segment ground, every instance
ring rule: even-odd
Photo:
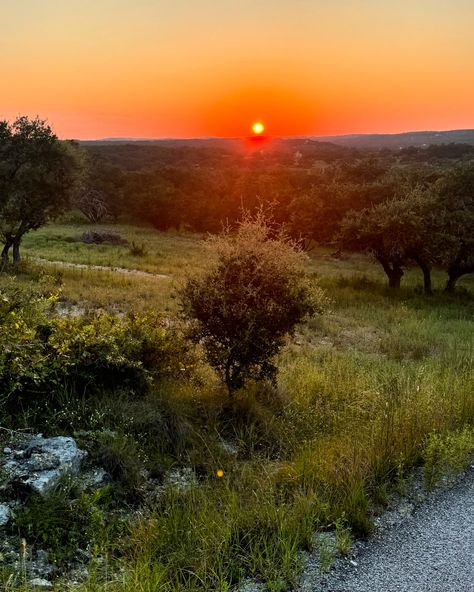
[[[376,505],[383,505],[389,489],[400,486],[415,465],[462,466],[471,452],[468,446],[438,444],[431,434],[457,434],[474,420],[474,278],[463,278],[454,297],[441,293],[446,274],[434,271],[435,296],[423,296],[421,274],[415,269],[408,269],[399,292],[388,291],[382,270],[365,255],[351,254],[344,258],[333,257],[331,249],[317,249],[309,253],[307,272],[325,290],[329,300],[326,312],[301,326],[278,357],[279,374],[277,392],[263,393],[251,388],[236,401],[231,416],[219,383],[202,360],[192,382],[165,389],[168,404],[179,410],[196,432],[195,449],[186,460],[200,478],[198,487],[187,495],[182,511],[193,508],[192,514],[176,516],[177,508],[148,522],[144,516],[131,536],[137,547],[122,552],[132,554],[128,567],[136,582],[116,589],[143,592],[153,589],[151,576],[145,565],[153,553],[151,546],[158,543],[157,524],[168,533],[166,563],[158,563],[159,577],[173,582],[168,589],[225,589],[228,584],[248,575],[266,581],[273,590],[281,590],[294,580],[300,566],[298,548],[310,546],[314,529],[335,530],[343,547],[348,536],[367,536],[371,529],[370,513]],[[77,314],[102,308],[114,313],[160,313],[168,324],[180,309],[174,291],[189,271],[207,266],[199,235],[157,232],[153,229],[115,225],[104,227],[143,247],[141,255],[133,255],[129,246],[87,245],[73,240],[89,228],[87,225],[51,225],[26,236],[23,247],[24,263],[16,275],[18,282],[40,286],[42,291],[59,293],[58,314]],[[131,269],[152,273],[157,277],[39,263],[36,259]],[[185,540],[170,536],[183,520],[189,525]],[[216,482],[216,469],[223,469],[224,477]],[[184,460],[175,458],[171,461],[177,465]]]

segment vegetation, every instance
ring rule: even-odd
[[[208,239],[209,257],[215,261],[205,272],[188,279],[181,293],[185,314],[195,322],[192,331],[194,341],[204,344],[209,362],[220,374],[230,393],[242,387],[248,378],[275,381],[277,367],[271,361],[284,344],[285,336],[294,332],[295,326],[307,317],[319,311],[323,298],[306,280],[304,272],[305,257],[296,244],[266,221],[264,212],[260,211],[254,219],[247,215],[232,235],[228,230],[224,235]]]
[[[77,592],[126,592],[231,590],[249,576],[265,583],[270,591],[283,591],[293,584],[302,565],[301,550],[318,547],[321,569],[328,569],[335,552],[348,553],[352,538],[371,535],[373,510],[383,507],[393,490],[402,487],[416,466],[423,466],[427,490],[463,468],[472,458],[474,413],[473,277],[471,272],[472,152],[453,148],[373,153],[314,143],[289,143],[246,159],[228,147],[94,146],[85,187],[95,187],[106,206],[105,224],[97,225],[75,211],[60,225],[47,225],[25,236],[22,246],[27,257],[16,269],[6,267],[0,276],[0,437],[2,445],[16,429],[72,435],[88,454],[88,463],[106,468],[111,481],[91,491],[85,483],[62,482],[48,497],[30,495],[7,528],[24,567],[28,550],[47,549],[56,570],[53,575],[57,590],[72,589],[69,576],[79,546],[89,561],[86,579],[72,588]],[[262,219],[238,221],[241,199],[253,210],[272,200],[275,226]],[[370,258],[388,258],[391,271],[404,272],[396,290],[387,288]],[[24,569],[0,568],[0,582],[7,589],[28,588]],[[215,231],[227,216],[230,228],[223,236],[209,238],[206,245],[184,227]],[[121,244],[77,242],[77,238],[90,230],[103,236],[114,232]],[[194,325],[197,344],[191,342],[178,314],[183,305]],[[457,291],[445,293],[446,272],[451,273]],[[167,233],[143,225],[145,220],[160,228],[176,227]],[[328,295],[324,314],[313,316],[323,302]],[[339,252],[338,235],[350,251]],[[418,288],[421,267],[426,293]],[[335,544],[320,534],[335,532]],[[305,256],[300,247],[313,247]]]
[[[82,168],[81,153],[72,143],[60,142],[46,123],[38,119],[31,120],[26,117],[19,117],[11,124],[6,121],[0,121],[0,235],[4,244],[1,256],[4,263],[8,261],[9,249],[13,248],[13,261],[18,264],[20,257],[20,244],[25,234],[40,227],[65,211],[70,204],[71,198],[79,182]]]
[[[101,590],[106,583],[115,590],[190,589],[222,589],[249,575],[267,581],[272,589],[283,589],[301,568],[299,549],[312,547],[314,530],[336,529],[340,533],[342,548],[347,548],[347,528],[357,537],[371,532],[370,508],[385,501],[388,491],[406,479],[415,464],[427,462],[427,487],[445,472],[459,469],[470,455],[469,436],[460,436],[450,445],[449,434],[470,424],[474,415],[471,384],[474,377],[471,284],[464,279],[464,292],[455,297],[440,295],[444,275],[433,273],[434,296],[428,300],[416,291],[417,273],[409,268],[403,285],[395,296],[385,289],[366,257],[356,255],[347,260],[329,258],[329,251],[313,250],[306,270],[318,270],[318,283],[331,297],[330,311],[309,321],[282,349],[275,360],[279,368],[276,388],[251,384],[236,394],[233,406],[229,406],[205,359],[180,347],[179,326],[162,328],[166,336],[159,347],[161,363],[147,372],[144,390],[122,385],[123,373],[118,365],[114,388],[99,386],[84,398],[82,389],[43,390],[42,404],[20,415],[3,414],[2,425],[17,428],[39,425],[45,434],[64,433],[74,435],[82,447],[114,476],[111,494],[104,491],[99,500],[83,499],[80,490],[63,490],[63,515],[76,516],[78,526],[86,524],[92,555],[89,578],[81,590]],[[2,276],[3,293],[12,301],[12,289],[18,303],[16,310],[31,328],[40,308],[39,326],[44,323],[44,306],[48,324],[58,322],[50,316],[81,279],[88,288],[85,295],[113,279],[112,273],[65,269],[56,303],[40,295],[58,291],[57,277],[38,274],[30,264],[13,279]],[[113,282],[94,305],[113,305],[126,313],[141,307],[144,315],[157,308],[175,315],[177,308],[165,293],[150,300],[146,311],[139,291],[162,286],[161,279],[131,278],[119,289]],[[181,266],[187,252],[193,252],[192,267],[208,268],[209,256],[198,248],[198,239],[158,235],[148,243],[151,253],[166,252],[163,269],[184,280],[188,272]],[[32,499],[32,513],[20,531],[30,544],[49,548],[60,563],[71,556],[59,533],[46,544],[44,539],[55,526],[43,507],[38,513]],[[194,480],[182,490],[163,480],[169,471],[190,466]],[[40,230],[39,250],[47,248],[47,236],[58,250],[58,228]],[[117,246],[84,245],[80,248],[105,249],[96,256],[107,257]],[[126,320],[113,322],[115,336],[128,331]],[[163,484],[165,494],[157,496],[148,479]],[[88,320],[77,320],[78,328],[103,321]],[[141,510],[123,516],[123,506]],[[124,348],[128,358],[136,361],[134,350]],[[222,446],[230,442],[237,454]],[[64,258],[71,243],[64,241]],[[222,479],[216,476],[217,468],[224,471]],[[169,370],[169,359],[179,363]],[[124,260],[132,267],[136,259]]]

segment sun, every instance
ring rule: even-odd
[[[265,130],[265,126],[259,120],[252,125],[252,129],[253,133],[257,135],[261,135],[264,131]]]

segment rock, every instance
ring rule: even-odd
[[[101,244],[105,243],[115,245],[127,245],[128,241],[115,232],[99,231],[90,230],[83,233],[77,240],[84,243],[89,244]]]
[[[73,438],[61,436],[49,438],[43,438],[41,434],[33,437],[24,444],[22,448],[12,451],[4,464],[4,468],[11,482],[24,484],[30,489],[42,494],[54,487],[62,474],[67,474],[75,475],[79,472],[82,460],[88,454],[78,448]]]
[[[261,583],[256,581],[249,578],[243,581],[238,588],[238,592],[264,592],[265,588],[265,586]]]
[[[78,584],[86,581],[89,575],[87,567],[83,565],[74,568],[69,571],[68,576],[68,580],[72,583]]]
[[[238,456],[239,452],[239,450],[237,446],[232,443],[228,441],[223,440],[219,442],[219,445],[223,452],[230,455],[234,456]]]
[[[174,487],[177,491],[184,491],[188,489],[196,483],[196,476],[191,467],[183,467],[170,470],[165,476],[164,483],[165,485]]]
[[[102,467],[91,469],[85,472],[81,476],[81,480],[84,487],[88,490],[93,490],[101,487],[110,481],[110,476]]]
[[[6,525],[9,521],[11,517],[12,513],[10,507],[6,504],[1,503],[3,504],[0,504],[0,527]]]
[[[47,551],[39,549],[36,553],[35,560],[31,562],[31,566],[30,568],[31,574],[37,577],[46,578],[50,576],[53,572],[53,566],[49,563]]]
[[[53,584],[48,580],[41,578],[34,578],[28,581],[29,585],[35,588],[46,589],[51,589],[53,588]]]

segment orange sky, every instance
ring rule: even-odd
[[[74,138],[236,136],[247,135],[253,120],[262,119],[270,135],[311,135],[439,129],[474,128],[474,0],[243,0],[19,0],[2,2],[0,48],[0,118],[11,118],[22,112],[47,118],[60,136]]]

